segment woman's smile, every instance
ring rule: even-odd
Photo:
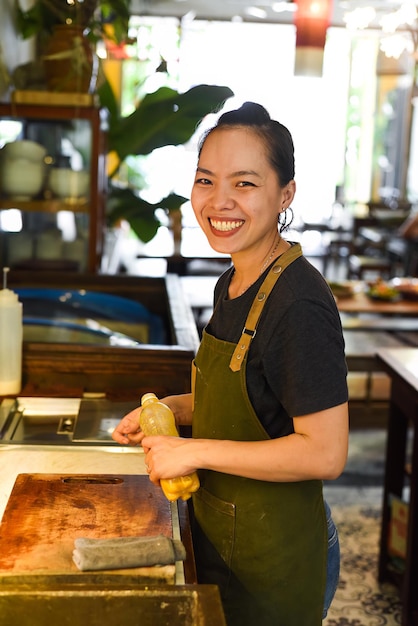
[[[216,231],[226,233],[230,233],[237,230],[244,224],[245,220],[223,220],[219,219],[209,218],[209,222],[212,228]]]

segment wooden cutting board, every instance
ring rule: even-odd
[[[76,537],[107,538],[129,536],[154,536],[160,534],[173,537],[173,530],[170,505],[159,488],[155,487],[146,475],[108,475],[18,474],[0,525],[0,574],[36,573],[49,574],[81,573],[71,559]],[[115,572],[134,572],[145,577],[172,582],[175,575],[175,565],[161,567],[115,570]]]

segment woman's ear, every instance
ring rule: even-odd
[[[281,210],[283,211],[287,209],[291,204],[294,198],[296,191],[296,185],[295,180],[291,180],[283,189],[282,209]]]

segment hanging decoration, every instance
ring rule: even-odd
[[[323,58],[327,30],[330,24],[333,6],[333,0],[295,0],[297,7],[294,16],[294,22],[296,29],[295,76],[322,76]]]

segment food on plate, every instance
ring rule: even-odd
[[[373,283],[369,283],[369,288],[367,293],[369,297],[380,300],[393,301],[399,299],[400,295],[399,291],[393,286],[389,283],[379,279]]]
[[[418,300],[418,278],[403,277],[401,278],[395,278],[390,281],[392,286],[397,290],[404,299],[411,300]]]
[[[354,292],[353,286],[349,282],[344,282],[328,281],[328,284],[334,296],[338,298],[350,297],[353,296]]]

